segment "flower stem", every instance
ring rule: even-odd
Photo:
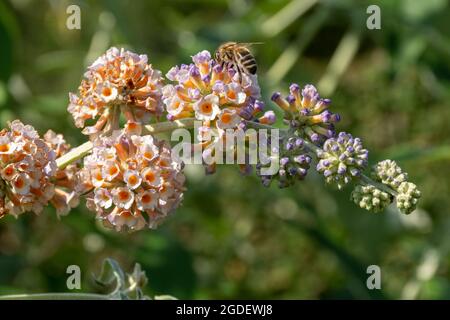
[[[186,118],[186,119],[164,122],[146,125],[143,128],[143,133],[148,134],[153,134],[171,131],[180,128],[191,128],[194,126],[195,118]],[[72,149],[71,151],[58,158],[56,162],[59,169],[63,169],[68,165],[82,158],[88,154],[92,150],[93,146],[92,142],[88,141],[77,147]]]
[[[394,190],[382,183],[375,181],[369,177],[363,174],[361,175],[361,179],[364,183],[372,185],[381,190],[390,194],[395,197],[396,197],[398,193]]]
[[[143,129],[144,133],[151,134],[166,132],[181,128],[193,128],[194,124],[195,121],[199,121],[194,118],[184,118],[186,119],[174,120],[175,121],[162,122],[149,125],[145,125]]]
[[[111,300],[112,298],[108,295],[85,293],[39,293],[35,294],[26,294],[8,295],[4,295],[0,296],[0,300]]]
[[[59,169],[63,169],[64,168],[71,163],[76,161],[82,158],[88,154],[92,149],[93,146],[91,141],[88,141],[77,147],[72,149],[71,151],[56,159],[56,162]]]

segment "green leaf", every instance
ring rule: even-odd
[[[108,258],[103,261],[102,269],[99,276],[95,277],[94,275],[94,279],[96,283],[102,286],[108,286],[116,282],[116,287],[112,294],[113,295],[119,292],[125,288],[125,275],[118,263],[114,259]]]

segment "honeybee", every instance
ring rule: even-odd
[[[257,71],[257,66],[256,61],[249,49],[250,46],[254,44],[261,44],[259,43],[248,43],[226,42],[219,46],[215,53],[215,59],[222,67],[231,68],[235,69],[239,74],[241,79],[242,74],[255,75]]]

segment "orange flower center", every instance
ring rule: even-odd
[[[123,217],[124,217],[128,218],[132,216],[131,212],[129,211],[123,211],[119,214]]]
[[[135,175],[131,175],[129,178],[129,183],[133,185],[137,183],[138,179],[137,178]]]
[[[120,191],[118,194],[119,198],[121,201],[125,201],[129,199],[129,192],[125,191]]]
[[[117,167],[116,166],[112,166],[111,168],[110,166],[109,173],[111,175],[115,175],[118,171]]]
[[[143,203],[150,203],[152,200],[152,198],[150,194],[144,194],[141,199]]]
[[[202,104],[201,109],[203,113],[210,113],[212,110],[212,105],[209,103],[204,103],[206,104]]]
[[[0,145],[0,150],[1,152],[5,152],[9,151],[10,148],[8,144],[2,144],[4,145]]]
[[[147,172],[145,175],[145,179],[149,182],[153,182],[155,179],[155,174],[151,171]]]
[[[13,174],[14,172],[14,168],[12,167],[7,167],[6,169],[5,167],[4,174],[7,176],[9,176]]]
[[[109,96],[113,93],[112,92],[111,88],[105,87],[107,88],[103,88],[102,91],[102,95],[105,96]]]
[[[233,91],[231,90],[227,92],[227,96],[231,99],[236,99],[236,93]]]
[[[134,130],[138,128],[138,125],[135,123],[128,123],[128,129],[130,130]]]
[[[221,116],[221,121],[225,123],[229,123],[230,122],[232,118],[230,114],[228,113],[226,113]]]
[[[148,151],[144,152],[144,157],[150,159],[152,158],[154,154],[153,153],[152,151]]]
[[[15,181],[14,182],[14,186],[19,189],[23,188],[25,183],[24,184],[24,180],[20,178]]]

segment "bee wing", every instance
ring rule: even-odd
[[[240,43],[238,44],[246,47],[249,47],[253,45],[261,45],[265,43],[263,42],[250,42],[246,43]]]

